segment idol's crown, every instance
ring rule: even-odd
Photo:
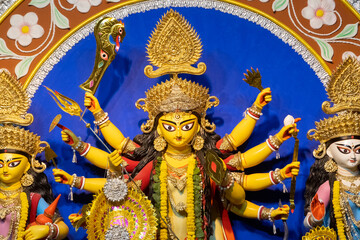
[[[37,135],[29,131],[22,128],[11,125],[5,125],[0,127],[0,149],[9,149],[16,150],[28,153],[31,157],[32,156],[36,154],[40,151],[40,136]]]
[[[332,114],[336,113],[337,115],[325,119],[315,123],[316,129],[309,130],[307,137],[312,140],[318,140],[322,145],[331,139],[346,136],[360,136],[360,129],[359,125],[360,121],[360,64],[357,60],[350,57],[343,62],[336,70],[331,77],[326,90],[333,105],[332,107],[330,101],[325,101],[322,105],[323,111],[327,114]]]

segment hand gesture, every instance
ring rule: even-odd
[[[323,218],[325,214],[325,207],[323,202],[319,200],[318,195],[316,194],[313,199],[310,205],[311,211],[311,212],[313,216],[316,221],[321,221]]]
[[[94,95],[89,92],[87,92],[85,93],[84,106],[86,107],[94,114],[100,112],[102,110],[99,103],[97,99]]]
[[[44,239],[48,236],[49,232],[49,226],[45,225],[34,225],[30,227],[24,232],[24,239],[27,240],[31,240]]]
[[[108,155],[109,160],[114,167],[118,167],[122,164],[123,160],[123,159],[120,154],[120,151],[118,150],[114,150],[113,152]]]
[[[68,217],[71,223],[72,224],[73,224],[80,220],[81,218],[82,220],[83,215],[81,214],[76,213],[69,215],[69,217]]]
[[[298,176],[299,172],[300,164],[300,162],[296,161],[298,162],[293,162],[287,165],[283,168],[280,170],[280,174],[282,178],[283,179],[290,178],[294,176]]]
[[[61,131],[61,136],[63,141],[69,145],[73,147],[77,145],[78,144],[80,140],[73,132],[68,129],[64,129],[66,130]]]
[[[261,109],[266,105],[272,100],[272,97],[270,88],[265,88],[259,93],[254,103],[257,107]]]
[[[279,220],[279,219],[283,220],[287,220],[287,219],[289,215],[289,206],[287,205],[283,205],[283,206],[273,210],[271,213],[271,219],[275,220]]]
[[[284,126],[276,135],[276,136],[281,143],[282,143],[286,140],[290,138],[291,138],[293,133],[297,133],[300,131],[297,128],[297,124],[295,123]]]
[[[73,176],[72,176],[66,172],[60,169],[53,169],[53,173],[55,181],[59,183],[70,185],[72,185],[73,181]]]

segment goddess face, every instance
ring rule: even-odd
[[[332,143],[328,148],[327,151],[328,156],[332,158],[338,165],[339,166],[345,169],[353,171],[357,169],[360,163],[360,140],[358,139],[345,139],[347,140],[343,140]]]
[[[188,146],[194,137],[196,133],[200,130],[200,126],[198,122],[198,118],[193,114],[185,112],[171,112],[173,113],[168,113],[164,115],[159,118],[159,123],[157,129],[159,135],[163,136],[167,143],[173,147],[178,148],[182,148]]]
[[[10,185],[14,183],[19,182],[24,173],[30,168],[30,164],[27,158],[23,155],[15,153],[0,153],[0,182],[1,184]]]

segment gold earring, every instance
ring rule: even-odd
[[[193,145],[193,149],[196,151],[200,151],[203,148],[204,144],[204,140],[201,136],[197,135],[194,139],[193,142],[192,147]]]
[[[29,174],[26,172],[22,177],[20,181],[22,186],[25,187],[27,187],[33,184],[34,180],[33,176]]]
[[[166,140],[160,135],[161,136],[156,137],[153,143],[154,143],[154,147],[156,151],[160,152],[164,150],[166,148],[167,144]]]
[[[331,173],[336,172],[338,168],[337,165],[333,159],[329,159],[324,165],[324,168],[326,172]]]

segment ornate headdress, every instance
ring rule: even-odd
[[[31,159],[31,165],[35,172],[43,172],[47,166],[44,163],[40,164],[35,158],[37,154],[43,151],[46,147],[50,147],[48,143],[40,140],[41,137],[16,125],[25,126],[29,126],[33,121],[33,115],[27,112],[30,104],[28,97],[18,81],[5,69],[0,69],[0,90],[1,94],[0,101],[0,150],[4,152],[16,150],[29,155]]]
[[[338,67],[332,76],[326,89],[329,98],[333,103],[332,107],[330,101],[325,101],[322,105],[322,110],[327,114],[331,114],[338,113],[335,116],[315,122],[316,128],[309,130],[307,135],[308,139],[320,141],[318,149],[314,150],[313,155],[317,158],[321,158],[325,155],[326,149],[326,143],[330,140],[350,136],[360,136],[360,63],[356,60],[350,57]]]
[[[207,108],[219,105],[219,101],[216,97],[208,95],[208,89],[196,83],[178,77],[178,73],[184,73],[198,75],[202,75],[206,70],[206,64],[201,62],[196,67],[190,66],[197,62],[201,56],[202,49],[201,42],[196,32],[191,26],[180,14],[170,9],[163,17],[152,34],[147,47],[148,56],[150,63],[159,68],[153,71],[153,66],[149,65],[145,67],[144,72],[149,78],[153,78],[168,74],[172,76],[170,80],[158,84],[146,92],[146,98],[139,99],[136,103],[136,107],[149,113],[149,120],[141,126],[141,130],[146,133],[151,132],[154,126],[154,122],[157,115],[162,112],[189,111],[197,112],[201,117],[201,124],[205,131],[212,132],[215,130],[215,125],[208,122],[205,118]]]

